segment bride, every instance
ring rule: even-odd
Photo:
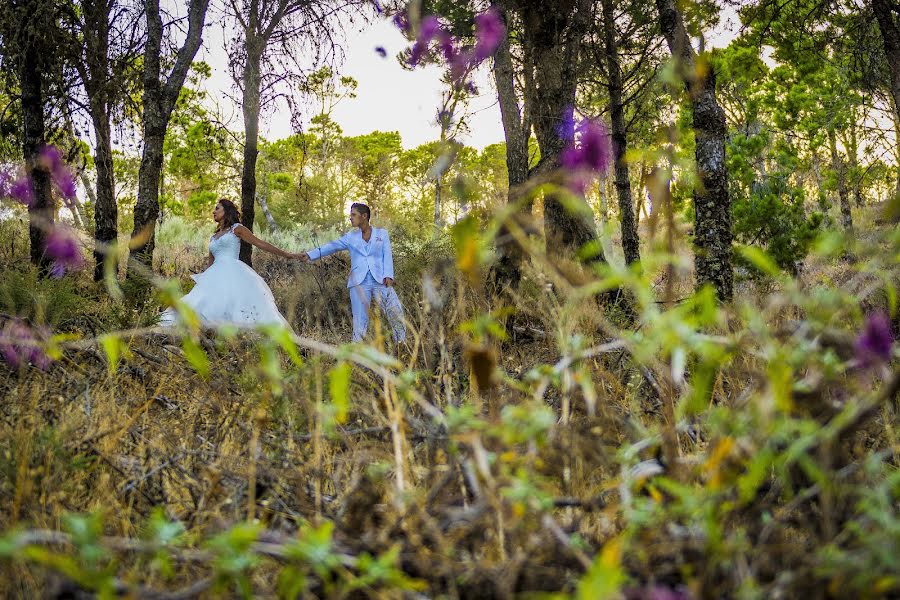
[[[248,326],[271,324],[290,326],[278,309],[271,291],[263,279],[251,268],[238,259],[241,240],[276,255],[293,259],[300,259],[301,255],[284,251],[258,238],[247,228],[240,224],[240,211],[234,203],[227,199],[220,199],[212,213],[217,227],[209,243],[209,267],[201,273],[191,276],[197,284],[181,301],[196,312],[203,326],[231,325]],[[163,312],[160,323],[167,326],[176,324],[180,318],[172,307]]]

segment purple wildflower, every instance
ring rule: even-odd
[[[387,54],[387,52],[385,48],[381,46],[376,46],[375,51],[376,53],[383,58],[386,58]]]
[[[478,63],[492,55],[501,42],[505,33],[505,28],[499,13],[496,9],[491,8],[485,12],[475,17],[475,28],[476,42],[474,56]]]
[[[476,85],[472,82],[468,82],[465,87],[466,92],[471,95],[477,95],[478,93],[478,89]]]
[[[438,46],[444,57],[448,62],[452,62],[457,54],[453,39],[451,35],[445,31],[442,30],[437,33]]]
[[[383,8],[380,1],[378,0],[372,0],[375,9],[377,14],[379,15],[383,14]]]
[[[877,312],[867,315],[863,329],[856,341],[855,347],[856,357],[861,366],[866,367],[876,364],[889,362],[891,358],[893,339],[889,317],[883,312]]]
[[[574,138],[575,127],[574,112],[574,106],[569,106],[564,109],[561,121],[556,125],[556,133],[559,138],[567,143],[571,143]]]
[[[658,585],[653,585],[640,588],[630,588],[623,590],[626,600],[690,600],[692,596],[688,589],[683,586],[679,586],[675,589],[666,586]]]
[[[28,176],[23,176],[12,183],[9,190],[9,195],[28,207],[32,205],[34,201],[34,192],[31,180]]]
[[[64,166],[60,151],[54,146],[50,145],[43,147],[39,155],[39,160],[46,169],[47,171],[52,173]]]
[[[431,42],[441,31],[440,23],[437,17],[433,15],[429,15],[422,20],[418,37],[411,51],[409,60],[409,64],[414,67],[420,62],[426,53]]]
[[[452,81],[458,85],[462,85],[468,71],[473,62],[474,53],[470,48],[459,52],[449,60],[451,77]]]
[[[408,33],[410,29],[410,24],[407,13],[404,11],[400,11],[393,16],[392,20],[395,26],[403,32]]]
[[[51,360],[43,351],[40,346],[40,342],[48,337],[48,333],[43,330],[33,330],[19,319],[11,319],[0,331],[0,356],[11,368],[16,369],[30,363],[43,370],[49,367]]]
[[[612,153],[611,142],[606,128],[599,120],[584,120],[579,128],[579,146],[572,143],[563,151],[560,158],[562,166],[571,171],[581,170],[596,173],[604,173],[611,162]]]
[[[83,257],[76,238],[69,228],[62,226],[55,226],[47,237],[45,249],[47,255],[54,259],[54,264],[51,270],[52,277],[60,278],[67,271],[78,269],[83,265]]]

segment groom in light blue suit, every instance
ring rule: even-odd
[[[389,322],[396,342],[404,342],[406,333],[403,318],[403,308],[394,289],[394,265],[388,232],[384,229],[372,227],[370,222],[371,210],[366,204],[353,203],[350,212],[350,220],[355,229],[340,238],[301,255],[301,260],[315,261],[322,257],[344,250],[350,251],[351,268],[348,280],[353,320],[352,342],[359,342],[365,337],[369,319],[369,309],[373,300],[381,307]]]

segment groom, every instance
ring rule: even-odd
[[[388,232],[384,229],[371,227],[370,222],[371,210],[366,204],[352,203],[350,213],[350,221],[355,229],[338,239],[299,255],[303,261],[313,261],[342,250],[348,250],[351,258],[351,269],[348,279],[353,321],[352,342],[360,342],[366,334],[369,318],[369,309],[373,299],[383,310],[390,324],[395,342],[404,342],[406,333],[403,318],[403,309],[395,290],[393,260]]]

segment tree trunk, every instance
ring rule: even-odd
[[[95,247],[94,253],[95,261],[94,279],[99,282],[103,277],[103,267],[107,251],[117,241],[117,207],[115,197],[115,186],[111,140],[111,132],[109,115],[105,108],[97,107],[96,111],[92,108],[92,113],[95,132],[97,139],[97,146],[95,150],[95,164],[97,173],[96,198],[94,209],[95,233],[94,231]]]
[[[524,128],[514,84],[514,72],[508,34],[504,36],[494,55],[493,73],[498,93],[498,98],[506,143],[506,160],[508,176],[508,204],[520,201],[521,187],[528,178],[528,150],[527,143],[528,133]],[[502,224],[498,234],[497,252],[499,256],[496,272],[498,286],[513,288],[517,287],[521,279],[521,267],[525,257],[522,247],[515,240],[506,224]],[[532,206],[531,201],[527,201],[521,209],[521,215],[526,217],[531,215]],[[504,11],[503,16],[508,28],[508,20]]]
[[[725,146],[727,131],[725,115],[716,98],[714,73],[710,68],[706,77],[699,79],[695,53],[674,0],[656,0],[662,32],[673,56],[678,63],[678,68],[691,100],[696,144],[695,157],[699,178],[693,194],[695,217],[694,233],[696,284],[698,288],[706,283],[714,286],[720,301],[730,301],[733,296],[732,242],[733,238],[731,208],[728,192],[728,175],[725,160]]]
[[[94,257],[95,261],[94,278],[96,282],[102,279],[106,250],[117,240],[117,211],[111,141],[109,73],[109,32],[110,4],[105,1],[90,0],[83,3],[84,16],[83,31],[85,46],[85,63],[80,69],[85,88],[88,93],[91,116],[96,136],[95,161],[97,173],[96,194],[94,199],[95,241]]]
[[[145,47],[143,73],[143,149],[138,178],[138,196],[134,212],[134,226],[131,236],[131,257],[148,269],[152,268],[155,227],[159,212],[159,191],[163,160],[163,145],[170,117],[192,61],[200,45],[203,25],[209,0],[190,0],[188,11],[188,30],[184,43],[178,51],[174,64],[163,85],[161,77],[161,49],[163,29],[158,0],[146,0],[147,37]],[[133,273],[129,267],[129,276]]]
[[[565,0],[555,3],[532,0],[522,6],[525,40],[533,65],[525,65],[526,69],[532,68],[534,75],[533,106],[527,109],[533,121],[541,158],[536,173],[547,174],[559,169],[561,152],[574,135],[572,116],[577,82],[576,64],[590,14],[591,2],[587,0]],[[559,194],[547,192],[544,196],[544,225],[548,256],[571,256],[591,243],[594,260],[604,260],[597,238],[592,211],[584,200],[574,211],[565,207]]]
[[[261,195],[257,197],[257,198],[264,215],[266,219],[270,230],[274,232],[278,230],[277,224],[273,216],[268,207],[265,195]]]
[[[259,43],[253,32],[247,30],[246,49],[246,58],[244,63],[242,104],[245,134],[241,186],[241,200],[242,224],[252,231],[254,226],[256,189],[256,166],[258,155],[258,138],[260,103],[260,93],[261,78],[260,73],[262,53],[258,47]],[[252,245],[241,240],[240,260],[252,267]]]
[[[602,0],[603,20],[611,118],[613,150],[615,161],[615,185],[617,192],[620,216],[623,253],[627,264],[638,263],[640,259],[639,238],[630,182],[629,168],[625,158],[627,142],[624,108],[622,97],[623,91],[622,75],[619,61],[614,14],[613,0]]]
[[[850,180],[850,188],[853,192],[853,203],[856,204],[856,208],[862,208],[864,202],[862,194],[862,174],[859,167],[859,135],[856,129],[857,125],[857,115],[855,110],[851,116],[847,132],[846,146],[847,148],[847,161],[848,171],[847,176]]]
[[[847,188],[845,164],[837,149],[836,139],[836,135],[833,129],[829,129],[828,133],[829,137],[829,143],[831,154],[832,167],[837,181],[837,188],[839,199],[842,225],[847,232],[852,232],[853,226],[849,196]]]
[[[45,131],[42,80],[38,54],[40,50],[30,43],[22,49],[23,53],[20,71],[21,101],[23,122],[23,152],[27,171],[33,186],[33,203],[28,207],[29,221],[30,257],[32,264],[37,266],[42,276],[49,274],[51,261],[45,252],[47,231],[53,226],[55,218],[55,209],[51,192],[49,173],[38,159],[45,142]]]
[[[872,6],[881,34],[886,57],[891,75],[891,91],[895,113],[900,119],[900,29],[897,25],[891,0],[872,0]]]

